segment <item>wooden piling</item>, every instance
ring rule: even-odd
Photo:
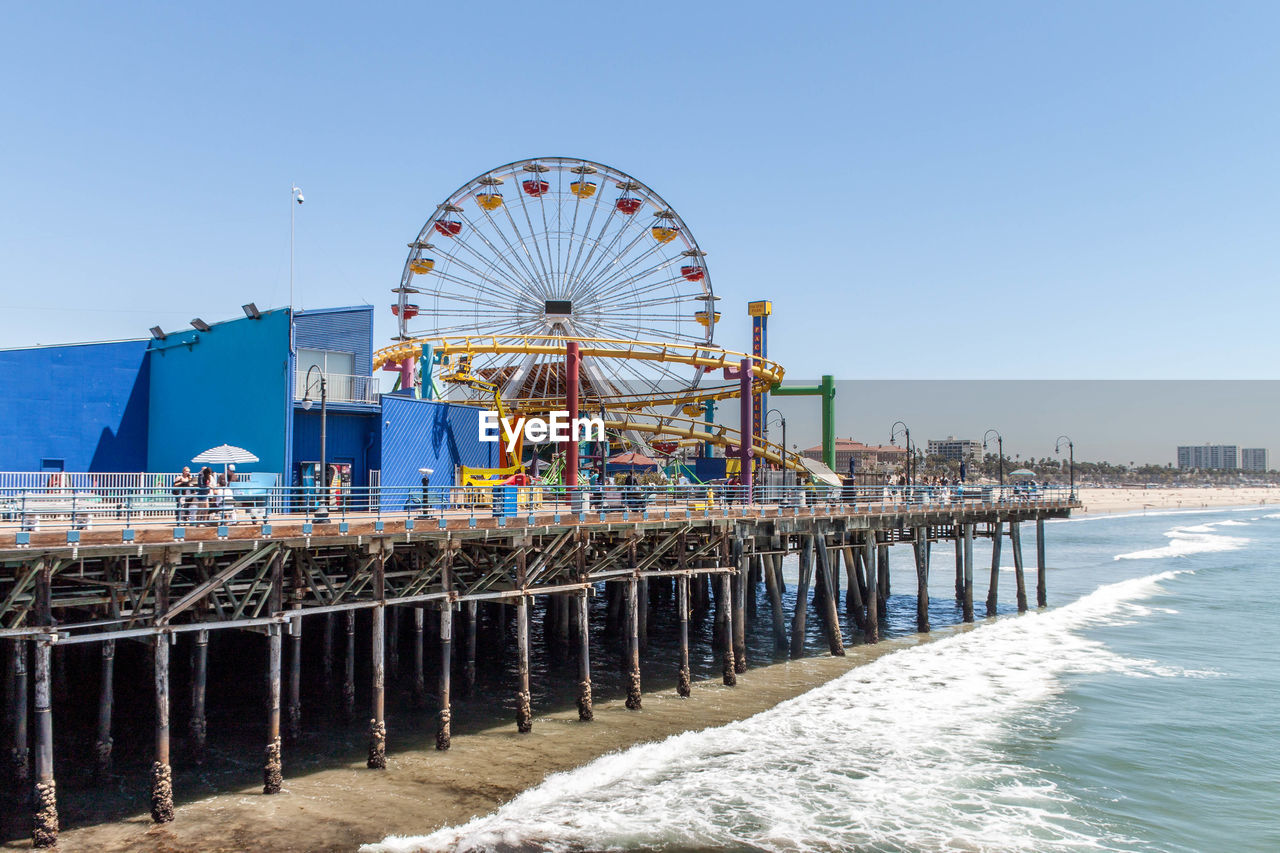
[[[861,550],[851,541],[851,534],[845,533],[841,548],[844,553],[844,560],[846,568],[847,594],[846,607],[852,623],[851,631],[865,632],[866,620],[864,599],[862,593],[863,582],[861,578]]]
[[[880,637],[879,628],[879,611],[878,602],[880,585],[874,531],[869,530],[864,534],[863,555],[863,564],[867,573],[866,580],[867,591],[865,624],[864,631],[867,643],[877,643]]]
[[[413,679],[412,684],[412,697],[414,706],[418,708],[424,708],[426,704],[425,671],[424,656],[425,633],[424,632],[425,610],[420,606],[412,608]]]
[[[1047,606],[1047,583],[1045,537],[1045,527],[1043,518],[1036,518],[1036,527],[1037,589],[1037,605],[1042,608]]]
[[[974,623],[974,566],[973,543],[973,523],[963,523],[962,528],[963,550],[963,582],[964,586],[962,603],[963,621],[967,623]]]
[[[399,642],[400,608],[388,604],[385,608],[387,624],[386,672],[389,677],[396,680],[399,676]]]
[[[808,602],[812,571],[814,545],[812,534],[803,534],[800,538],[799,569],[799,578],[791,628],[790,658],[795,659],[803,657],[804,652]]]
[[[476,600],[468,600],[466,604],[467,613],[465,654],[466,658],[464,669],[464,683],[466,691],[470,693],[474,686],[476,677],[476,654],[478,609]]]
[[[964,569],[964,539],[962,531],[962,525],[956,523],[953,527],[955,554],[955,594],[957,603],[963,604],[965,592]]]
[[[584,588],[577,593],[577,630],[579,643],[578,662],[579,687],[577,704],[580,721],[585,722],[593,720],[593,705],[590,660],[589,602],[589,591]]]
[[[717,576],[720,590],[719,605],[724,612],[722,629],[720,634],[722,661],[722,683],[727,686],[735,686],[737,682],[732,633],[733,617],[733,597],[730,583],[731,579],[729,573],[722,573]]]
[[[371,608],[372,621],[371,640],[372,662],[372,695],[371,699],[372,715],[370,722],[367,767],[371,769],[386,769],[385,684],[385,653],[386,649],[385,632],[385,567],[386,553],[379,551],[373,562],[372,593],[377,605]]]
[[[928,527],[915,527],[913,534],[913,546],[917,579],[917,631],[923,633],[930,632],[928,604]]]
[[[781,561],[781,555],[766,554],[763,558],[764,562],[763,570],[766,589],[770,604],[772,616],[772,629],[774,648],[779,651],[788,649],[788,641],[784,610],[776,563]]]
[[[170,754],[170,686],[169,682],[170,634],[160,633],[153,638],[154,658],[154,676],[156,707],[156,738],[155,757],[152,768],[151,805],[151,815],[154,822],[162,824],[173,821],[174,811]],[[155,612],[158,617],[168,610],[169,563],[165,562],[155,567],[156,576],[155,591]]]
[[[334,621],[335,613],[331,611],[324,614],[323,642],[322,653],[322,679],[324,688],[327,695],[332,684],[334,657]]]
[[[521,596],[517,602],[516,609],[517,619],[516,623],[519,685],[516,700],[516,716],[518,733],[530,733],[532,726],[531,703],[529,684],[528,596]]]
[[[831,558],[825,542],[825,534],[818,532],[813,538],[818,570],[824,581],[825,588],[821,603],[824,614],[824,629],[826,633],[830,651],[833,656],[844,656],[845,654],[836,601],[837,589],[835,578],[837,573],[833,570]]]
[[[440,616],[440,655],[438,724],[436,738],[436,750],[449,750],[451,744],[451,705],[450,686],[452,662],[452,636],[453,612],[451,603],[447,601],[441,605]]]
[[[263,769],[263,793],[269,795],[279,793],[282,786],[282,766],[280,726],[281,718],[281,684],[282,626],[278,624],[267,625],[268,637],[268,715],[267,738]]]
[[[887,616],[887,603],[891,594],[890,583],[890,550],[888,544],[882,543],[877,546],[878,604],[878,616],[883,621]]]
[[[992,553],[988,592],[986,602],[986,615],[990,617],[996,615],[998,599],[998,589],[1003,526],[1002,522],[998,521],[994,523],[992,537]]]
[[[650,600],[650,586],[648,578],[640,577],[637,583],[637,632],[640,648],[647,648],[648,644]]]
[[[356,649],[355,642],[355,620],[356,614],[354,610],[347,610],[345,614],[345,626],[346,648],[344,660],[344,677],[342,689],[343,719],[350,723],[354,718],[355,684],[354,686]]]
[[[105,777],[111,770],[113,741],[112,734],[112,722],[114,698],[113,682],[114,672],[115,640],[107,640],[102,643],[101,653],[97,736],[95,742],[95,758],[94,775],[100,778]]]
[[[681,573],[676,579],[677,587],[677,605],[679,625],[679,637],[680,649],[677,688],[678,695],[682,697],[689,697],[691,693],[691,677],[689,665],[689,576]],[[684,563],[684,554],[682,546],[681,563]]]
[[[1016,598],[1019,613],[1025,613],[1028,607],[1024,576],[1020,531],[1020,522],[1011,520],[1009,529],[1010,543],[1014,558]]]
[[[640,710],[642,706],[641,679],[639,657],[639,611],[637,578],[633,576],[626,580],[626,626],[628,642],[627,649],[627,692],[625,706],[631,710]],[[632,550],[634,567],[634,544]]]
[[[209,633],[206,629],[195,632],[194,646],[192,656],[191,712],[188,729],[191,740],[191,752],[193,760],[198,764],[204,761],[207,739],[206,698],[207,663],[208,655]]]
[[[30,778],[30,757],[28,723],[28,642],[22,639],[14,639],[12,643],[14,741],[11,753],[11,771],[14,784],[25,785]]]
[[[38,849],[56,848],[58,842],[59,826],[56,798],[56,785],[53,768],[53,748],[51,698],[51,647],[46,638],[41,638],[35,642],[34,674],[35,678],[35,731],[36,739],[35,764],[33,846]],[[47,597],[47,579],[45,583]]]
[[[746,657],[746,604],[750,555],[746,553],[744,541],[741,537],[735,536],[732,545],[732,551],[737,572],[731,577],[731,588],[734,598],[732,611],[733,615],[732,635],[735,674],[745,673],[747,668]]]

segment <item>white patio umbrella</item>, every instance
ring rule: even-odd
[[[259,461],[259,457],[242,448],[228,444],[224,444],[205,451],[193,458],[192,462],[196,464],[209,465],[223,464],[226,481],[231,483],[227,466],[239,463],[250,463]]]

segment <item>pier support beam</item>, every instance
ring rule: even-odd
[[[424,631],[425,611],[422,606],[412,607],[413,629],[413,672],[412,695],[414,706],[418,708],[424,708],[426,704],[426,694],[424,668],[424,652],[425,635]]]
[[[56,785],[53,768],[53,745],[51,703],[51,645],[43,638],[35,642],[35,727],[36,743],[35,766],[33,846],[39,850],[57,847],[59,832],[59,822],[56,799]],[[43,595],[47,596],[47,578]]]
[[[1020,534],[1020,523],[1016,521],[1011,521],[1009,529],[1010,543],[1013,554],[1015,569],[1015,584],[1017,605],[1019,613],[1026,613],[1028,606],[1024,575],[1023,559]]]
[[[917,578],[917,632],[926,633],[930,631],[930,627],[928,607],[928,575],[929,571],[928,560],[928,527],[918,527],[914,529],[913,545]]]
[[[678,696],[687,697],[691,695],[691,677],[689,665],[689,575],[681,573],[676,579],[677,587],[677,604],[679,624],[679,635],[680,649],[677,688]],[[681,569],[685,563],[685,556],[682,540],[680,559]]]
[[[822,577],[824,587],[821,602],[824,614],[825,627],[830,653],[834,656],[844,656],[845,652],[836,601],[837,591],[836,576],[825,540],[825,535],[817,532],[814,536],[815,554],[819,573]]]
[[[863,581],[860,567],[861,557],[861,550],[850,541],[851,534],[847,532],[843,536],[841,548],[846,568],[846,579],[847,583],[846,606],[851,622],[851,636],[855,630],[865,633],[865,606],[862,593]]]
[[[302,620],[300,615],[289,620],[290,654],[289,689],[287,708],[287,731],[290,741],[295,743],[301,738],[301,668],[302,646]]]
[[[385,684],[385,619],[386,615],[385,596],[385,571],[386,551],[380,551],[373,562],[373,598],[380,603],[370,609],[372,620],[371,640],[372,662],[372,695],[371,700],[372,716],[370,722],[367,767],[371,769],[386,769]]]
[[[267,625],[268,637],[268,713],[267,738],[263,769],[263,793],[269,795],[279,793],[282,787],[282,766],[280,726],[281,720],[281,690],[282,626],[278,624]]]
[[[107,640],[102,643],[101,655],[99,705],[97,727],[97,737],[95,743],[95,774],[100,778],[105,776],[111,771],[113,742],[112,733],[112,724],[114,697],[114,672],[115,640]]]
[[[732,637],[733,611],[733,600],[730,575],[725,572],[716,576],[720,588],[719,605],[724,611],[722,622],[722,628],[720,632],[722,660],[722,683],[727,686],[735,686],[737,682]]]
[[[518,600],[516,606],[516,622],[518,665],[518,689],[516,699],[516,716],[518,733],[529,733],[532,728],[531,701],[529,682],[529,645],[528,622],[528,597],[522,595]]]
[[[640,710],[642,706],[641,679],[639,657],[639,626],[638,581],[634,576],[626,580],[626,607],[627,653],[627,685],[625,705],[629,710]],[[634,543],[631,548],[633,569],[634,567]]]
[[[878,576],[878,593],[877,598],[879,619],[884,620],[887,616],[887,603],[891,593],[890,584],[890,549],[888,544],[879,544],[877,548]]]
[[[208,630],[198,630],[195,635],[192,657],[191,713],[189,723],[189,735],[191,739],[191,754],[196,763],[203,763],[207,741],[206,690],[209,634]]]
[[[813,535],[804,533],[800,538],[799,569],[799,578],[791,628],[790,658],[795,659],[803,657],[804,651],[808,601],[813,559]]]
[[[964,558],[963,553],[964,539],[961,525],[956,523],[953,527],[955,551],[955,594],[957,603],[963,604],[965,587],[964,574]]]
[[[11,755],[11,769],[13,781],[18,785],[24,785],[30,780],[30,758],[28,724],[28,641],[16,638],[12,644],[14,742]]]
[[[476,678],[476,658],[478,605],[475,600],[468,600],[466,604],[467,619],[466,630],[466,645],[465,652],[466,658],[464,668],[464,685],[468,694],[473,690]]]
[[[864,534],[863,555],[863,561],[867,574],[866,582],[867,590],[865,628],[866,641],[873,644],[878,642],[880,638],[879,625],[879,608],[878,604],[880,584],[874,531],[869,530]]]
[[[733,554],[737,572],[731,577],[731,588],[734,596],[733,607],[733,634],[734,666],[736,675],[747,671],[746,652],[746,604],[750,556],[746,552],[743,539],[736,536],[733,541]]]
[[[992,551],[988,593],[986,601],[986,615],[990,617],[996,615],[998,599],[998,589],[1001,551],[1003,531],[1003,523],[998,521],[994,523],[992,538]]]
[[[436,750],[449,750],[451,744],[451,705],[450,688],[452,660],[452,636],[453,614],[452,604],[447,601],[442,606],[440,612],[440,655],[438,724],[436,738]]]
[[[589,609],[590,605],[589,590],[583,589],[577,593],[577,630],[579,642],[578,667],[579,682],[577,706],[580,721],[588,722],[593,720],[593,707],[590,658]]]
[[[1047,586],[1046,563],[1045,532],[1044,519],[1039,517],[1036,521],[1036,534],[1037,542],[1036,547],[1037,569],[1037,605],[1042,608],[1047,606]]]
[[[973,523],[963,523],[962,528],[963,552],[963,596],[962,603],[963,621],[967,623],[974,623],[974,566],[973,543]]]
[[[333,649],[335,612],[326,612],[324,616],[322,655],[322,682],[327,696],[332,683],[334,658]]]
[[[770,603],[772,618],[772,628],[773,642],[775,650],[780,651],[788,649],[788,640],[782,596],[779,581],[781,555],[767,554],[763,556],[763,570],[767,595]]]
[[[344,678],[342,688],[342,711],[344,720],[350,722],[354,719],[355,681],[355,624],[356,614],[354,610],[346,610],[345,615],[345,632],[346,646],[344,660]]]
[[[151,816],[154,822],[161,824],[171,822],[174,817],[172,774],[170,762],[170,695],[169,672],[171,635],[163,633],[155,636],[153,640],[154,656],[154,679],[156,706],[155,747],[155,757],[152,768],[151,803]],[[156,567],[157,577],[155,591],[155,612],[158,617],[167,611],[170,564],[166,562]]]

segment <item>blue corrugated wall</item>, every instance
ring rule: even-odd
[[[454,466],[491,467],[497,464],[497,443],[479,441],[478,433],[480,408],[385,394],[382,398],[381,485],[390,488],[412,488],[420,485],[419,468],[433,468],[432,487],[456,485]]]
[[[373,328],[373,306],[354,306],[341,308],[300,311],[295,314],[295,343],[296,347],[354,353],[355,375],[366,376],[371,375]]]
[[[159,472],[179,470],[201,451],[225,443],[241,446],[259,457],[259,463],[237,466],[243,471],[283,472],[286,468],[286,443],[291,405],[289,398],[289,325],[287,308],[263,313],[260,319],[241,319],[215,324],[210,332],[189,331],[171,334],[163,341],[151,342],[150,420],[147,470]]]
[[[149,381],[146,340],[69,345],[0,351],[0,471],[39,471],[43,459],[62,459],[65,471],[135,472],[144,470],[147,463],[148,420],[147,415]]]

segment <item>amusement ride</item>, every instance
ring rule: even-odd
[[[602,418],[608,441],[583,444],[579,465],[569,465],[556,447],[506,449],[505,435],[497,469],[464,469],[466,484],[482,484],[540,468],[543,482],[560,483],[565,467],[603,471],[609,453],[628,449],[670,463],[714,445],[742,460],[744,431],[711,421],[717,401],[765,394],[783,379],[783,367],[764,358],[726,351],[713,342],[719,316],[706,257],[685,221],[656,191],[630,175],[604,164],[576,158],[550,157],[515,161],[476,176],[441,202],[412,241],[391,309],[398,323],[394,342],[375,354],[375,365],[398,373],[397,385],[425,398],[487,405],[503,415],[543,416],[566,407],[574,382],[580,411]],[[750,457],[802,472],[806,470],[797,456],[757,435],[744,415]],[[578,370],[569,371],[569,343],[576,344]]]

